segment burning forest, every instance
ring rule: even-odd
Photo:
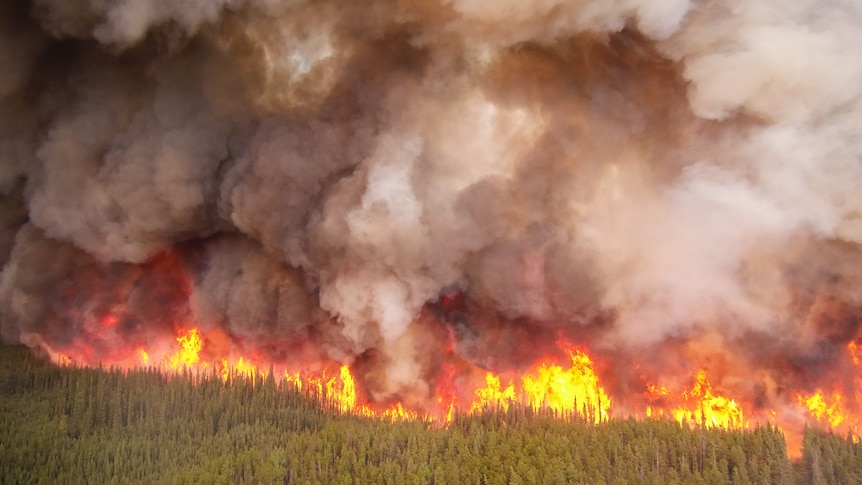
[[[857,433],[862,422],[862,197],[862,59],[854,50],[862,41],[862,10],[856,2],[691,0],[482,1],[122,0],[33,0],[0,6],[0,334],[5,342],[26,344],[61,362],[129,368],[147,366],[224,374],[275,372],[299,386],[316,386],[359,414],[436,418],[516,403],[604,419],[614,416],[657,416],[717,427],[781,426],[792,443],[807,425]]]

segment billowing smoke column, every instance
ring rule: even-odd
[[[306,365],[327,360],[350,363],[372,399],[430,400],[447,349],[471,365],[494,370],[517,369],[554,350],[559,339],[588,347],[604,364],[604,382],[613,396],[642,393],[644,380],[672,385],[706,366],[714,384],[764,406],[777,407],[830,382],[852,392],[854,365],[845,348],[858,338],[862,295],[862,134],[862,9],[856,1],[515,0],[327,1],[277,0],[36,0],[3,4],[0,24],[0,328],[4,340],[63,352],[91,362],[123,362],[134,348],[170,344],[179,328],[201,327],[213,353],[239,351],[273,362]]]

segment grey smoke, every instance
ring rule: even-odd
[[[374,396],[420,396],[432,387],[435,363],[424,340],[438,338],[429,310],[445,288],[461,288],[469,299],[478,339],[514,326],[558,333],[607,353],[634,353],[673,341],[728,352],[779,380],[751,343],[772,339],[771,361],[841,360],[819,352],[825,339],[840,345],[857,337],[859,287],[832,247],[855,259],[862,241],[862,151],[862,59],[856,54],[862,10],[852,1],[540,1],[311,2],[279,0],[167,1],[36,0],[4,8],[0,30],[0,257],[0,326],[4,340],[60,349],[88,344],[88,321],[109,310],[125,315],[116,332],[130,343],[155,345],[185,320],[222,334],[225,351],[258,351],[280,361],[365,361]],[[63,299],[63,290],[108,291],[111,285],[86,288],[88,274],[142,279],[154,288],[104,303]],[[160,279],[140,276],[163,267],[166,254],[177,255],[187,287],[170,298],[157,296]],[[134,308],[149,296],[170,322],[150,322]],[[812,311],[827,294],[836,312]],[[724,369],[729,386],[740,370]],[[163,284],[180,284],[173,271]]]

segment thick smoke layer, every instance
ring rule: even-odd
[[[710,366],[716,378],[761,400],[780,401],[783,387],[813,388],[819,375],[840,373],[847,360],[838,350],[858,336],[862,291],[858,269],[862,254],[862,59],[854,50],[862,41],[862,10],[856,1],[625,0],[523,1],[445,0],[352,2],[285,0],[33,0],[0,6],[0,329],[3,339],[114,362],[135,345],[158,346],[175,328],[207,328],[216,347],[255,353],[279,362],[352,361],[375,398],[428,399],[445,341],[454,333],[460,357],[488,368],[514,368],[544,353],[558,336],[640,368],[610,370],[623,391],[642,375],[689,377],[696,366]],[[438,303],[442,295],[464,299],[454,321]]]

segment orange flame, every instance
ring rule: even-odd
[[[383,411],[382,416],[384,418],[395,421],[402,421],[415,420],[419,419],[419,414],[405,410],[400,402],[398,402],[392,407]],[[366,411],[368,408],[363,407]],[[429,419],[433,419],[430,416]]]
[[[193,328],[185,334],[177,337],[177,342],[181,343],[182,349],[170,358],[170,366],[174,369],[178,369],[181,363],[184,366],[189,367],[199,362],[200,358],[199,354],[202,349],[203,344],[197,328]]]
[[[221,359],[221,369],[220,374],[223,381],[227,382],[231,376],[239,375],[249,377],[253,377],[258,374],[265,375],[265,373],[259,371],[255,365],[245,361],[241,356],[235,364],[231,365],[227,359]]]
[[[807,397],[801,394],[798,397],[799,404],[805,407],[808,411],[810,415],[819,421],[824,421],[834,428],[841,424],[845,419],[846,412],[843,408],[841,401],[841,396],[838,392],[833,393],[829,404],[823,399],[823,391],[819,390],[814,394]]]
[[[853,362],[857,367],[857,368],[862,367],[862,347],[854,341],[850,341],[847,347],[848,352]]]
[[[473,412],[479,412],[486,408],[500,408],[505,411],[515,399],[515,390],[514,385],[510,383],[505,389],[501,389],[500,377],[488,372],[485,377],[486,383],[486,387],[477,389],[474,393],[474,399],[470,411]]]
[[[535,375],[526,375],[523,379],[524,390],[528,397],[530,405],[534,408],[547,407],[556,411],[580,412],[585,417],[591,418],[597,423],[607,417],[610,409],[611,401],[599,383],[598,377],[594,372],[592,360],[584,353],[576,350],[569,352],[573,365],[568,369],[564,369],[560,366],[542,364],[536,371]]]
[[[644,395],[648,401],[648,402],[653,403],[660,400],[664,400],[669,395],[669,391],[667,388],[648,383]],[[654,413],[652,405],[648,405],[646,411],[646,417],[652,417]],[[664,409],[661,408],[657,408],[658,417],[664,416]]]
[[[598,423],[608,417],[611,404],[611,400],[600,385],[591,360],[585,353],[574,349],[568,353],[573,364],[567,369],[561,366],[541,363],[530,372],[522,376],[519,389],[511,382],[504,388],[501,384],[501,378],[489,372],[485,377],[486,386],[475,390],[470,408],[472,414],[486,409],[497,409],[508,410],[510,404],[519,400],[536,410],[543,408],[565,413],[577,413]]]
[[[744,419],[744,412],[735,400],[719,395],[714,394],[707,377],[706,371],[702,369],[696,374],[693,389],[682,392],[682,399],[686,403],[670,412],[679,423],[688,422],[693,422],[700,425],[730,429],[748,427],[748,423]]]
[[[279,373],[287,383],[299,390],[321,399],[338,412],[380,419],[433,421],[444,424],[451,423],[458,409],[474,414],[490,409],[508,410],[514,403],[537,409],[550,409],[565,416],[578,415],[597,424],[611,416],[613,402],[602,387],[590,356],[564,342],[558,342],[558,347],[566,350],[571,361],[571,366],[558,365],[547,359],[541,360],[521,374],[484,373],[484,385],[470,387],[476,368],[452,354],[439,371],[434,392],[436,408],[418,412],[397,401],[382,407],[369,402],[362,395],[349,365],[341,365],[329,376],[327,372],[307,374],[280,369]],[[759,421],[782,421],[782,416],[773,409],[758,409],[754,412],[736,400],[714,390],[704,368],[694,375],[691,387],[682,391],[647,382],[638,405],[645,405],[646,417],[669,417],[680,422],[720,428],[747,428],[746,415],[750,413]],[[131,349],[127,359],[106,364],[131,366],[156,364],[168,372],[204,368],[228,382],[234,376],[264,376],[257,363],[244,356],[220,358],[215,366],[204,361],[212,341],[194,327],[175,337],[174,349],[158,352],[144,346]],[[814,421],[833,429],[840,427],[856,436],[862,421],[856,410],[855,396],[827,389],[818,389],[812,394],[796,393],[794,404]],[[848,364],[853,362],[852,379],[843,381],[843,385],[862,389],[862,346],[854,341],[846,346]],[[74,358],[48,347],[49,353],[57,363],[66,364],[76,362]],[[85,362],[94,362],[90,354],[78,353]]]
[[[796,395],[798,404],[806,411],[809,416],[822,425],[827,425],[834,430],[840,426],[852,435],[854,440],[859,439],[859,429],[862,425],[862,417],[858,412],[856,403],[852,394],[848,394],[846,400],[844,394],[838,389],[833,388],[831,393],[822,388],[817,390],[812,394],[800,393]],[[847,343],[846,350],[855,367],[855,374],[853,381],[855,389],[862,389],[862,346],[855,341]]]
[[[359,405],[355,384],[355,380],[348,366],[343,364],[339,370],[339,376],[326,378],[325,374],[319,377],[304,377],[299,373],[285,372],[284,377],[286,381],[300,391],[304,388],[323,400],[332,404],[338,411],[366,417],[375,417],[393,420],[415,420],[420,418],[431,421],[436,420],[433,415],[421,416],[417,413],[403,409],[403,405],[399,402],[386,409],[378,411],[366,405]]]

